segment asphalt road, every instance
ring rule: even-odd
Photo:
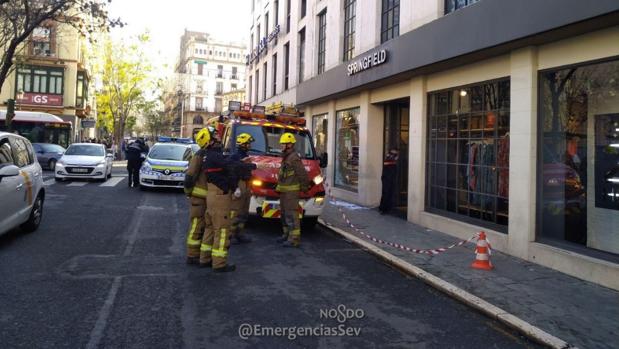
[[[320,347],[397,348],[401,347],[428,348],[516,348],[537,346],[495,322],[438,292],[415,279],[411,279],[322,228],[303,232],[301,249],[283,249],[274,242],[279,233],[279,222],[252,221],[250,232],[255,242],[231,248],[231,260],[238,265],[236,273],[218,274],[184,264],[185,231],[188,223],[186,198],[178,191],[141,191],[129,188],[121,168],[115,168],[114,178],[106,183],[82,182],[56,183],[49,179],[42,225],[36,233],[25,234],[16,230],[0,238],[0,348],[311,348]]]

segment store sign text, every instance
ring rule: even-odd
[[[269,43],[276,39],[280,32],[280,25],[278,24],[270,34],[266,37],[261,38],[258,45],[250,54],[246,55],[246,64],[248,65],[252,63],[256,58],[260,57],[260,54],[265,51]]]
[[[18,103],[23,104],[38,105],[59,106],[63,106],[63,99],[62,95],[45,94],[33,93],[25,93],[22,99],[18,99]]]
[[[387,61],[387,51],[383,49],[383,50],[378,51],[361,58],[347,66],[348,77],[384,63]]]

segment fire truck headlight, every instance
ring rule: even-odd
[[[319,184],[323,183],[324,179],[322,175],[319,175],[313,178],[313,182],[315,185],[319,185]]]

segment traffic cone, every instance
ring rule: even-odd
[[[471,267],[477,269],[485,270],[489,270],[494,269],[490,261],[490,257],[489,246],[484,232],[480,232],[477,243],[475,251],[476,255],[476,260],[472,263]]]

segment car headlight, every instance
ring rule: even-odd
[[[63,159],[59,159],[58,161],[57,159],[56,165],[65,166],[65,161],[64,163]]]
[[[144,162],[141,168],[142,171],[151,171],[152,169],[150,165],[146,162]]]
[[[95,165],[99,166],[102,166],[106,164],[106,160],[103,160],[99,162]]]
[[[319,184],[323,183],[324,179],[325,178],[321,175],[317,175],[317,176],[313,178],[313,182],[315,185],[319,185]]]

